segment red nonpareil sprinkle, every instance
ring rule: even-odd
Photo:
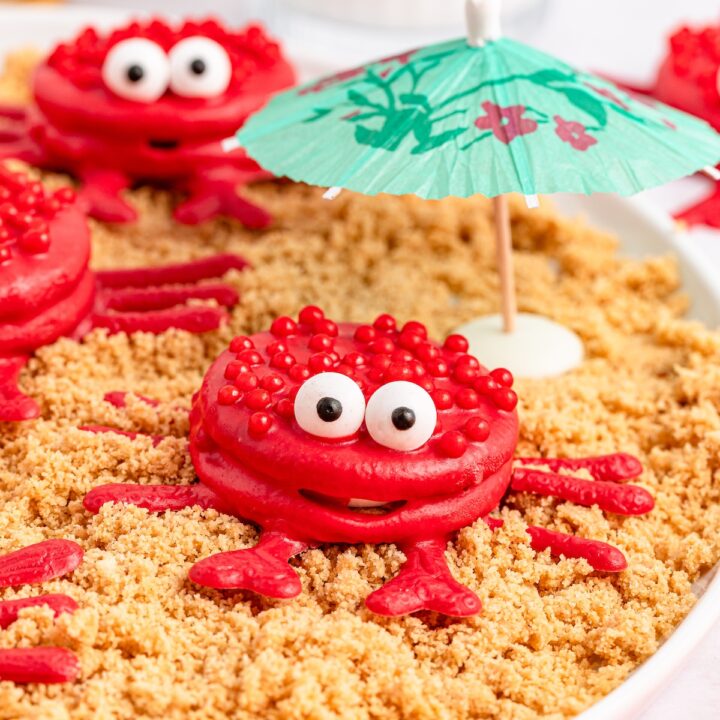
[[[393,332],[396,328],[396,321],[394,317],[388,314],[380,314],[376,319],[373,324],[374,328],[381,332]]]
[[[450,334],[445,340],[443,347],[450,352],[465,353],[469,350],[469,344],[467,340],[464,336],[457,334]]]
[[[242,394],[238,388],[232,385],[227,385],[220,388],[218,392],[218,404],[227,406],[235,404],[240,399]]]
[[[251,365],[258,365],[263,364],[263,359],[259,352],[255,350],[244,350],[238,354],[238,359]]]
[[[488,439],[490,432],[490,426],[488,422],[479,416],[475,416],[467,420],[463,427],[464,434],[470,439],[477,442],[482,442]]]
[[[255,437],[263,436],[269,431],[273,423],[272,417],[266,412],[255,412],[250,417],[248,421],[248,432]]]
[[[282,417],[286,419],[292,419],[294,416],[294,405],[292,401],[287,398],[283,398],[276,403],[274,407],[275,412]]]
[[[391,363],[386,369],[383,378],[386,383],[397,381],[411,381],[415,378],[413,371],[408,365],[397,363]]]
[[[314,322],[312,327],[315,334],[323,334],[331,337],[335,337],[338,335],[339,329],[335,322],[326,318],[322,318]]]
[[[455,398],[455,402],[460,408],[467,409],[473,409],[478,407],[480,400],[478,393],[470,388],[463,388],[456,393]]]
[[[280,316],[271,324],[270,332],[277,337],[288,337],[297,333],[297,324],[292,318],[285,316]]]
[[[282,341],[276,341],[269,344],[266,349],[266,354],[272,357],[274,355],[281,353],[286,353],[288,350],[287,344]]]
[[[445,377],[449,376],[449,366],[444,360],[437,358],[427,361],[426,366],[428,373],[434,377]]]
[[[262,388],[272,393],[277,392],[284,387],[285,383],[279,374],[271,373],[262,378],[260,382]]]
[[[438,442],[438,448],[441,454],[450,458],[459,458],[464,454],[468,446],[468,440],[460,431],[448,431],[441,436]]]
[[[438,410],[445,410],[451,408],[453,405],[453,398],[451,392],[444,390],[437,390],[431,393],[431,396],[435,405]]]
[[[404,334],[410,333],[419,336],[423,340],[427,340],[428,334],[426,326],[419,322],[415,321],[408,321],[403,327],[401,332]]]
[[[309,378],[312,374],[310,370],[306,365],[300,364],[295,364],[289,369],[288,374],[291,380],[298,382],[302,382]]]
[[[334,346],[334,340],[330,335],[319,333],[311,336],[308,344],[308,348],[314,351],[319,352],[325,351],[326,352],[332,350]]]
[[[259,381],[257,376],[250,372],[246,372],[238,376],[235,381],[235,386],[240,390],[244,392],[253,390],[258,387]]]
[[[229,348],[231,352],[236,353],[240,353],[246,350],[250,350],[254,349],[254,343],[249,337],[245,336],[235,336],[231,341]]]
[[[312,326],[317,321],[323,318],[324,314],[322,310],[316,306],[307,306],[301,310],[298,318],[300,323]]]
[[[245,405],[252,410],[263,410],[269,406],[271,402],[271,396],[266,390],[259,388],[251,391],[245,396]]]
[[[514,380],[512,373],[508,370],[503,368],[499,368],[492,371],[490,375],[498,384],[508,388],[512,387]]]
[[[240,374],[250,373],[250,367],[247,363],[240,361],[231,361],[226,367],[224,374],[225,379],[232,380],[236,380]]]
[[[279,369],[287,370],[296,363],[295,357],[289,353],[286,352],[273,355],[270,362],[270,366]]]
[[[473,388],[482,395],[487,396],[500,389],[501,387],[497,381],[489,375],[483,375],[473,382]]]
[[[375,339],[377,335],[377,331],[372,327],[368,325],[361,325],[355,330],[354,337],[355,341],[362,343],[368,343]]]
[[[332,359],[328,353],[317,353],[309,357],[308,365],[311,371],[315,373],[327,372],[332,369],[334,364]]]
[[[360,367],[366,365],[367,361],[366,357],[362,354],[358,352],[350,352],[345,355],[342,359],[344,363],[352,367]]]
[[[371,341],[368,345],[368,351],[375,354],[389,354],[393,352],[395,348],[395,343],[389,337],[382,337]]]
[[[81,562],[83,557],[83,551],[80,546],[70,540],[48,540],[21,549],[4,556],[0,557],[0,587],[14,587],[26,584],[40,583],[63,576],[75,570]]]
[[[497,407],[508,412],[514,410],[518,402],[518,396],[513,390],[504,387],[492,392],[491,396],[493,401]]]

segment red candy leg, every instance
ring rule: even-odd
[[[271,178],[271,174],[264,171],[244,171],[215,169],[194,181],[189,188],[190,197],[176,208],[174,216],[177,221],[184,224],[195,225],[221,215],[229,216],[239,221],[248,228],[255,229],[267,227],[272,221],[270,214],[259,206],[242,197],[238,193],[239,186]]]
[[[461,617],[471,616],[480,612],[482,605],[476,594],[453,578],[447,566],[444,554],[447,546],[446,539],[435,539],[402,546],[407,558],[398,575],[368,597],[365,605],[375,614],[387,616],[400,616],[423,610],[434,611],[448,616]]]
[[[40,607],[45,606],[52,609],[56,618],[63,613],[73,614],[77,609],[77,603],[71,598],[65,595],[58,594],[4,601],[0,601],[0,628],[4,629],[17,620],[21,610],[32,607]]]
[[[40,683],[49,684],[71,682],[77,679],[80,671],[80,666],[77,658],[71,651],[64,648],[50,647],[40,647],[36,648],[21,648],[0,650],[0,680],[22,684],[33,683]]]
[[[677,220],[685,223],[690,226],[699,225],[703,225],[714,228],[720,228],[720,184],[716,184],[715,189],[707,196],[695,204],[681,211],[674,216]]]
[[[272,598],[285,599],[295,597],[300,594],[302,587],[300,580],[295,571],[288,563],[289,559],[307,549],[308,545],[301,541],[294,540],[282,534],[273,532],[263,532],[257,545],[252,548],[222,553],[211,556],[194,565],[189,574],[190,580],[200,585],[217,589],[244,589]]]
[[[81,562],[83,557],[83,551],[81,547],[72,541],[64,540],[49,540],[32,545],[0,557],[0,588],[39,583],[60,577],[75,570]]]
[[[12,422],[33,419],[39,416],[40,412],[38,405],[33,399],[23,394],[18,387],[18,377],[28,360],[26,355],[6,358],[0,357],[0,422]]]
[[[78,202],[90,216],[104,222],[126,223],[134,221],[137,217],[137,211],[121,197],[120,193],[129,186],[129,181],[125,176],[118,172],[100,170],[82,171],[80,177],[82,186],[78,194]]]
[[[526,529],[531,538],[531,546],[538,552],[547,549],[556,557],[562,555],[569,558],[584,558],[596,570],[606,572],[619,572],[627,569],[627,560],[622,552],[609,544],[598,541],[581,538],[571,535],[531,526]]]
[[[188,507],[197,506],[203,508],[212,508],[224,513],[229,509],[219,496],[200,482],[199,484],[187,486],[111,484],[100,486],[90,491],[83,500],[83,505],[89,512],[97,513],[104,504],[112,502],[130,504],[147,509],[152,512],[178,511]]]

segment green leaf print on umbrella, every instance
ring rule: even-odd
[[[278,95],[240,130],[237,139],[258,162],[277,174],[320,185],[339,186],[365,193],[415,194],[428,198],[482,194],[490,197],[516,190],[527,195],[557,192],[613,192],[631,194],[693,172],[720,159],[720,142],[715,132],[703,122],[664,106],[644,104],[601,78],[577,70],[537,50],[505,37],[476,48],[463,39],[414,50],[316,81]]]

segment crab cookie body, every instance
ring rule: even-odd
[[[498,388],[504,407],[497,406],[491,393],[477,392],[472,384],[488,372],[463,351],[428,342],[425,329],[415,322],[400,330],[379,323],[374,326],[339,325],[307,312],[308,321],[296,323],[287,317],[275,322],[273,331],[235,340],[235,348],[224,352],[209,370],[192,409],[191,452],[200,479],[227,501],[236,513],[270,529],[279,529],[311,542],[398,542],[441,537],[484,516],[497,506],[510,481],[511,462],[517,438],[515,402],[505,388]]]

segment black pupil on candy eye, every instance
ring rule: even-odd
[[[392,422],[396,429],[403,431],[412,428],[416,421],[416,415],[412,409],[405,407],[399,407],[394,409],[391,416]]]
[[[198,58],[192,61],[190,65],[190,68],[193,73],[197,75],[201,75],[205,72],[206,68],[206,64],[204,60]]]
[[[316,408],[318,416],[325,422],[332,422],[337,420],[342,414],[342,404],[337,399],[330,397],[324,397],[318,401]]]
[[[130,81],[134,83],[139,81],[143,78],[144,74],[143,68],[139,65],[136,64],[131,66],[127,69],[127,76]]]

